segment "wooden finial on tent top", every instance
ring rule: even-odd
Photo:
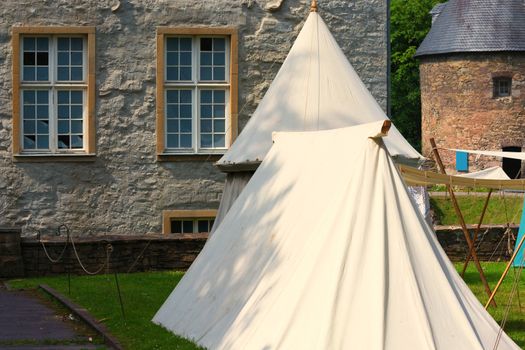
[[[318,10],[317,4],[317,0],[312,0],[310,7],[310,12],[317,12]]]
[[[381,130],[381,134],[387,135],[391,127],[391,123],[392,124],[390,120],[385,120],[382,126]]]

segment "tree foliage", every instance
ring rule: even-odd
[[[429,12],[436,4],[444,1],[434,0],[391,0],[391,68],[391,118],[398,129],[417,150],[421,148],[421,108],[419,78],[419,62],[413,56],[431,27],[431,16]]]

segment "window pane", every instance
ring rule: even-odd
[[[181,134],[180,139],[180,147],[185,148],[191,148],[192,146],[192,135],[190,134]]]
[[[179,116],[179,108],[177,103],[177,105],[169,104],[166,109],[166,118],[178,118]]]
[[[225,49],[225,39],[223,38],[214,38],[213,43],[213,50],[216,51],[224,51]]]
[[[221,104],[217,105],[214,105],[214,112],[213,114],[215,118],[224,118],[225,116],[225,106]]]
[[[39,106],[41,105],[37,106],[37,117],[40,119],[48,119],[49,117],[49,108],[47,105]]]
[[[82,120],[72,120],[71,123],[71,132],[74,133],[81,134],[83,131],[83,124]]]
[[[202,52],[200,56],[200,64],[203,65],[212,65],[212,53],[206,52]]]
[[[58,38],[57,41],[58,50],[63,51],[68,51],[69,49],[69,38],[65,38],[61,37],[62,38]]]
[[[35,98],[36,92],[33,90],[24,90],[23,93],[24,104],[34,104],[35,102]]]
[[[213,80],[224,81],[225,79],[225,68],[223,67],[214,67],[213,70]]]
[[[77,149],[82,148],[83,148],[83,136],[81,135],[72,135],[71,138],[71,148]]]
[[[58,148],[62,149],[66,149],[70,148],[70,136],[68,135],[59,135],[58,138]]]
[[[36,62],[35,57],[35,53],[33,52],[24,52],[23,59],[23,64],[26,65],[35,65]]]
[[[214,103],[224,103],[225,101],[225,91],[223,90],[215,90],[213,91]]]
[[[30,51],[35,50],[35,38],[33,37],[25,37],[23,40],[23,44],[25,52],[27,49],[27,51],[32,50]]]
[[[82,104],[82,95],[83,95],[82,91],[72,91],[70,92],[71,96],[71,104]]]
[[[191,74],[191,67],[184,67],[180,68],[180,80],[183,81],[189,81],[192,79]]]
[[[183,223],[183,233],[193,233],[193,221],[188,220],[184,220]]]
[[[35,119],[36,115],[35,114],[35,107],[33,106],[24,106],[23,109],[23,118],[26,119]]]
[[[69,92],[67,91],[58,91],[57,94],[58,100],[58,104],[69,104]]]
[[[24,149],[34,149],[36,146],[36,136],[34,135],[24,135]]]
[[[224,132],[225,130],[225,121],[224,119],[220,119],[218,120],[214,120],[213,124],[213,128],[214,132]]]
[[[26,81],[34,81],[36,77],[35,72],[36,74],[36,68],[32,67],[24,67],[23,70],[23,80]]]
[[[70,79],[73,81],[79,81],[83,80],[83,71],[81,67],[72,67],[71,70],[71,75]]]
[[[168,67],[167,70],[166,75],[166,79],[169,80],[179,80],[178,73],[178,68]]]
[[[171,228],[170,232],[173,233],[182,233],[182,224],[181,220],[171,220]]]
[[[47,66],[48,64],[48,53],[46,52],[39,52],[37,53],[37,57],[36,64],[39,66]]]
[[[215,134],[214,137],[214,147],[225,147],[225,136],[222,134]]]
[[[82,38],[71,38],[71,50],[80,51],[84,50],[83,49],[83,42]]]
[[[209,228],[209,221],[207,220],[198,220],[198,232],[201,233],[205,233],[210,231]]]
[[[169,133],[175,133],[179,131],[178,120],[173,120],[169,119],[171,120],[167,120],[167,130],[165,130]]]
[[[191,105],[181,105],[180,108],[180,117],[183,118],[192,118],[192,110]]]
[[[167,102],[170,103],[178,103],[179,90],[169,90],[166,92]]]
[[[67,80],[69,80],[69,68],[65,67],[58,67],[57,70],[57,79],[62,81]]]
[[[40,51],[48,51],[48,38],[46,37],[40,37],[38,38],[37,39],[37,50]]]
[[[72,119],[82,119],[83,115],[83,108],[82,106],[72,105],[71,108],[71,113],[70,115]]]
[[[58,133],[62,134],[67,133],[69,133],[69,121],[67,120],[59,120],[58,123]]]
[[[61,119],[68,119],[69,117],[69,107],[67,106],[58,106],[58,118]]]
[[[210,119],[205,119],[201,120],[201,132],[212,132],[212,120]]]
[[[212,45],[213,47],[212,38],[201,38],[201,43],[200,47],[201,51],[212,51]]]
[[[183,104],[191,104],[192,95],[192,91],[190,90],[181,90],[180,93],[180,103]]]
[[[179,148],[178,135],[179,134],[167,134],[167,147],[170,148]]]
[[[214,53],[213,56],[213,64],[216,65],[225,65],[225,53]]]
[[[24,119],[23,126],[23,133],[26,134],[34,134],[36,130],[34,120],[29,120],[31,121],[25,120]]]
[[[49,149],[49,137],[46,135],[38,135],[37,138],[37,143],[36,147],[39,149]]]
[[[38,120],[37,125],[37,133],[40,134],[48,134],[49,132],[49,122],[46,120]]]
[[[191,120],[183,119],[181,120],[180,121],[180,128],[181,132],[191,132],[192,130],[192,122]]]
[[[202,81],[208,80],[212,80],[212,68],[210,67],[201,67],[200,70],[200,80],[204,80]]]
[[[178,51],[179,49],[179,44],[178,46],[179,39],[177,38],[167,38],[166,41],[166,49],[169,51]]]
[[[212,106],[210,105],[201,105],[201,118],[211,118],[212,116]]]
[[[192,50],[191,45],[192,39],[190,38],[180,38],[180,50],[183,51],[190,51]]]
[[[212,102],[212,97],[213,91],[211,90],[202,90],[200,96],[201,94],[201,103],[211,104]]]
[[[178,65],[179,62],[178,57],[178,53],[176,52],[168,52],[166,58],[166,64],[169,65]]]
[[[205,133],[201,134],[201,147],[206,148],[211,148],[212,146],[212,134],[203,134]]]
[[[74,65],[80,65],[80,67],[83,63],[83,53],[81,52],[72,52],[71,55],[71,64]]]
[[[64,52],[58,52],[58,57],[57,61],[58,65],[69,65],[69,57],[68,53]]]
[[[191,60],[192,60],[191,56],[191,52],[181,52],[180,55],[180,64],[184,66],[191,66]]]
[[[37,75],[36,80],[41,81],[45,81],[49,80],[48,69],[47,67],[43,68],[44,67],[37,67]]]

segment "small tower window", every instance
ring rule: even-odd
[[[494,90],[493,94],[495,98],[500,97],[507,97],[511,95],[511,91],[512,79],[508,77],[498,77],[493,79],[493,84]]]

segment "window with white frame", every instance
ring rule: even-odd
[[[95,124],[88,121],[88,91],[94,83],[88,76],[92,69],[88,55],[88,35],[94,35],[94,28],[76,27],[73,34],[65,33],[60,29],[50,30],[52,34],[45,33],[46,28],[33,29],[19,28],[14,32],[16,36],[18,58],[14,63],[18,76],[14,92],[18,95],[14,106],[16,110],[15,117],[19,132],[14,153],[54,155],[52,154],[79,154],[86,153],[95,146],[88,143],[89,128]]]
[[[231,121],[230,96],[231,92],[230,69],[231,40],[229,35],[165,35],[163,44],[164,50],[163,54],[164,64],[163,74],[164,104],[163,127],[164,131],[163,140],[163,153],[183,154],[187,153],[196,154],[201,153],[206,154],[223,153],[229,145],[231,136],[230,129]]]
[[[203,233],[209,233],[213,226],[215,218],[217,214],[217,210],[213,209],[206,209],[202,210],[164,210],[162,213],[163,226],[162,230],[164,234],[180,234]]]

